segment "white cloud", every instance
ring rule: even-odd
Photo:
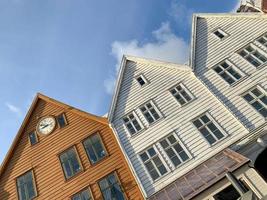
[[[240,7],[241,3],[242,0],[235,0],[236,2],[235,6],[233,8],[230,12],[232,13],[236,13],[237,9]]]
[[[189,45],[181,38],[176,36],[171,29],[169,22],[164,22],[166,23],[162,23],[159,29],[152,32],[152,35],[155,40],[154,42],[150,42],[142,44],[135,39],[128,41],[114,41],[112,44],[112,50],[111,54],[116,58],[117,62],[115,70],[118,72],[119,66],[123,55],[130,55],[161,60],[166,61],[178,63],[184,63],[188,61],[189,49]],[[115,76],[111,75],[108,79],[104,81],[104,85],[107,93],[112,94],[115,83]]]
[[[180,29],[185,29],[188,27],[186,26],[191,26],[192,20],[192,16],[194,12],[194,10],[190,8],[187,7],[183,4],[177,0],[172,0],[171,4],[170,11],[169,15],[176,21]]]
[[[18,117],[22,116],[22,113],[20,108],[8,102],[5,103],[6,106],[9,110],[10,111],[14,113],[18,116],[20,116]]]

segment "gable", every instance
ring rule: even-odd
[[[124,105],[126,106],[123,113],[127,113],[132,106],[137,106],[139,102],[135,100],[140,98],[140,93],[143,94],[143,98],[148,99],[154,89],[151,90],[151,85],[160,84],[157,86],[160,90],[164,77],[160,75],[166,75],[168,78],[171,74],[173,75],[178,72],[185,73],[191,73],[191,69],[185,65],[180,65],[173,63],[160,61],[141,58],[130,56],[124,56],[122,60],[122,64],[119,73],[112,101],[108,118],[111,123],[115,115],[117,118],[122,116],[121,111],[119,111],[121,106]],[[139,75],[144,75],[148,82],[147,86],[141,88],[135,78]]]
[[[267,30],[263,27],[267,27],[267,16],[263,14],[245,14],[200,14],[194,16],[195,20],[194,21],[192,34],[192,44],[191,67],[199,74],[211,67],[217,64],[233,54],[249,43],[249,42],[254,40],[258,37],[267,32]],[[219,28],[224,31],[228,35],[221,40],[212,33]]]

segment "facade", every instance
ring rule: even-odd
[[[182,65],[128,56],[123,57],[108,119],[124,150],[136,177],[147,199],[160,200],[171,199],[175,200],[184,199],[234,200],[243,197],[249,199],[260,199],[267,196],[266,150],[267,132],[266,124],[267,114],[267,29],[267,15],[262,13],[266,2],[262,0],[261,9],[259,13],[219,14],[196,14],[193,18],[190,65]],[[244,189],[239,192],[235,183]],[[251,11],[253,10],[240,9],[240,11]],[[232,175],[237,180],[233,181]]]
[[[125,199],[139,200],[143,198],[141,193],[112,131],[109,126],[106,118],[94,116],[52,99],[38,93],[19,131],[11,148],[0,169],[0,200],[27,200],[31,199],[50,200],[67,200],[116,199],[120,200]]]

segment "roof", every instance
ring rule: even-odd
[[[69,105],[63,103],[51,98],[39,93],[37,93],[28,111],[16,136],[15,137],[11,146],[5,157],[5,158],[0,167],[0,176],[1,176],[4,170],[8,163],[8,162],[12,155],[23,133],[28,121],[34,110],[38,102],[38,100],[43,100],[49,103],[54,104],[66,110],[68,110],[81,116],[82,117],[87,118],[100,123],[108,125],[108,123],[107,118],[101,117],[91,114],[88,113],[73,107]]]
[[[192,70],[188,65],[184,64],[178,64],[170,62],[162,61],[158,60],[150,59],[139,57],[127,55],[123,55],[119,71],[114,90],[111,104],[110,109],[108,113],[108,118],[109,122],[112,122],[115,109],[116,108],[117,100],[119,93],[125,70],[128,61],[139,63],[149,64],[160,67],[168,67],[173,69],[182,70],[192,71]]]
[[[209,159],[176,180],[149,198],[149,200],[163,200],[170,199],[183,200],[187,200],[191,199],[211,186],[217,182],[225,177],[226,172],[235,170],[239,168],[245,164],[249,162],[249,160],[243,156],[229,149],[225,149],[225,150],[221,152]]]
[[[197,40],[196,42],[197,27],[198,21],[199,19],[208,18],[220,18],[224,17],[224,18],[228,17],[230,18],[234,17],[239,18],[256,18],[267,17],[266,14],[260,13],[198,13],[193,15],[192,23],[191,40],[191,48],[190,52],[189,65],[192,69],[194,72],[195,67],[195,63],[196,45]],[[267,8],[267,2],[265,2],[266,6]]]

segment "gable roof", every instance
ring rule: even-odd
[[[107,118],[103,117],[101,117],[88,113],[73,107],[69,105],[63,103],[51,98],[39,93],[37,93],[22,123],[17,134],[14,139],[11,146],[6,155],[0,167],[0,178],[6,166],[7,166],[8,162],[13,154],[14,151],[23,133],[28,121],[34,110],[39,100],[43,100],[46,102],[53,104],[66,110],[68,110],[85,118],[92,119],[90,120],[96,121],[103,124],[108,125],[108,123]]]
[[[114,113],[117,103],[117,101],[120,89],[124,74],[126,66],[128,61],[137,62],[135,63],[151,64],[155,66],[162,67],[166,67],[178,70],[183,70],[192,71],[190,67],[187,65],[178,64],[170,62],[168,62],[157,60],[144,58],[133,56],[127,55],[123,55],[120,67],[118,74],[117,80],[116,81],[115,88],[113,93],[112,100],[109,112],[108,113],[108,118],[109,122],[112,122]]]
[[[189,65],[192,69],[194,72],[195,68],[195,64],[196,46],[196,36],[198,31],[197,28],[198,20],[202,19],[213,18],[217,17],[218,18],[227,18],[225,17],[234,18],[232,17],[241,18],[256,18],[267,17],[267,15],[263,13],[196,13],[198,14],[193,14],[192,24],[191,39],[191,47],[190,52]]]

